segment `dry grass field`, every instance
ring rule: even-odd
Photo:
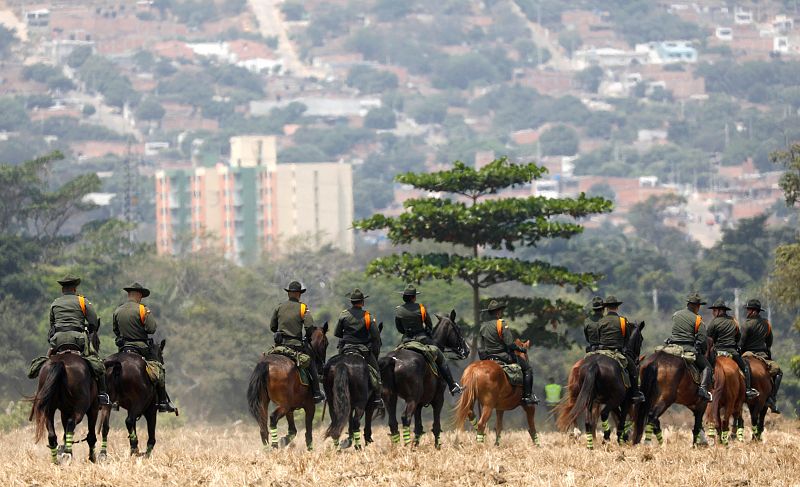
[[[418,449],[391,447],[385,426],[378,426],[375,443],[362,451],[335,452],[329,442],[323,444],[320,430],[315,433],[316,451],[306,452],[299,438],[286,450],[262,451],[255,427],[246,422],[232,427],[190,427],[161,431],[156,449],[151,458],[132,458],[127,455],[127,439],[119,428],[111,433],[109,458],[102,464],[91,464],[85,459],[89,448],[84,444],[75,445],[75,457],[69,466],[55,466],[49,463],[49,453],[45,444],[33,444],[33,431],[29,427],[0,435],[0,478],[5,486],[55,485],[60,486],[202,485],[217,486],[362,486],[369,485],[424,486],[457,485],[461,487],[505,484],[515,486],[532,485],[555,486],[616,485],[639,486],[663,485],[686,486],[800,486],[800,432],[797,421],[771,422],[763,444],[748,443],[704,449],[691,449],[689,431],[666,429],[664,446],[619,447],[615,445],[598,445],[594,451],[585,451],[583,440],[556,433],[541,433],[542,448],[535,448],[522,431],[504,433],[501,447],[493,446],[494,434],[490,434],[485,445],[476,445],[472,432],[449,432],[444,436],[445,446],[437,451],[432,446],[432,437],[427,435]],[[80,428],[76,438],[82,438],[86,429]]]

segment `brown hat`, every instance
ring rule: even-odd
[[[56,281],[63,287],[77,287],[81,282],[81,278],[71,274],[67,274],[66,276]]]
[[[617,307],[622,304],[624,303],[621,301],[613,295],[609,295],[605,300],[604,302],[604,306],[607,307]]]
[[[404,296],[415,296],[421,294],[421,292],[417,291],[414,285],[410,284],[408,284],[405,289],[400,293]]]
[[[490,312],[502,309],[504,309],[508,306],[495,300],[491,300],[487,308],[481,311],[488,312]]]
[[[696,304],[703,305],[707,304],[701,297],[699,293],[700,292],[694,291],[687,295],[686,302],[689,304]]]

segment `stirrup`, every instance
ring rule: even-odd
[[[756,389],[751,388],[747,390],[746,391],[746,397],[749,399],[753,399],[757,398],[760,394]]]
[[[463,391],[463,387],[459,384],[455,381],[452,387],[450,387],[449,391],[453,397],[454,396],[455,396],[462,393]]]
[[[157,408],[158,412],[168,413],[172,413],[177,411],[177,409],[171,402],[167,401],[166,402],[162,402],[157,404]]]
[[[531,394],[530,396],[523,396],[521,401],[525,404],[530,405],[536,405],[540,402],[538,398],[535,394]]]
[[[107,393],[101,393],[99,394],[98,395],[98,399],[99,405],[103,406],[107,406],[111,405],[110,399]]]
[[[644,402],[646,398],[645,398],[644,394],[640,391],[637,391],[637,393],[632,395],[631,400],[634,404],[640,403]]]
[[[313,395],[313,399],[315,404],[317,404],[325,401],[327,399],[326,398],[325,394],[321,391],[317,392],[319,393]]]
[[[713,402],[713,397],[711,393],[704,388],[703,387],[699,387],[697,393],[700,398],[705,400],[709,402]]]

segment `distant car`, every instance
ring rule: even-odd
[[[706,220],[706,225],[709,226],[713,226],[717,223],[716,222],[714,218],[710,218]]]

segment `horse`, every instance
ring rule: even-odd
[[[764,425],[766,414],[768,410],[767,403],[768,399],[772,393],[773,383],[767,365],[759,358],[748,354],[742,357],[748,361],[751,369],[751,379],[752,387],[758,391],[759,395],[755,398],[746,400],[746,403],[750,412],[751,421],[752,437],[752,441],[761,441],[764,430]],[[741,417],[737,422],[737,439],[743,442],[744,436],[744,421]]]
[[[146,368],[146,361],[138,352],[124,350],[106,358],[104,362],[106,367],[106,381],[108,385],[108,391],[111,402],[127,410],[125,422],[128,433],[131,456],[139,455],[136,422],[144,415],[147,424],[148,436],[147,447],[145,455],[150,456],[156,443],[157,397],[156,384],[149,378]],[[109,429],[110,408],[101,408],[99,426],[101,430],[101,445],[100,456],[101,460],[107,458],[107,441]],[[150,345],[159,361],[163,363],[163,351],[167,340],[162,340],[158,346]]]
[[[316,408],[310,388],[301,382],[300,370],[291,358],[276,354],[264,354],[251,375],[247,392],[249,410],[258,423],[262,442],[265,448],[275,448],[288,446],[297,434],[293,412],[298,409],[303,409],[305,413],[305,437],[307,449],[313,451],[313,420]],[[321,375],[326,356],[328,344],[328,324],[326,321],[323,326],[311,328],[310,346],[312,354],[312,366],[316,367]],[[278,441],[277,424],[283,416],[287,419],[288,431],[285,437]],[[270,401],[277,405],[271,415],[268,410]]]
[[[659,444],[663,444],[663,437],[659,417],[674,403],[685,405],[694,415],[693,431],[693,445],[698,446],[708,445],[703,430],[703,418],[708,402],[697,395],[699,386],[694,380],[684,358],[662,351],[656,351],[644,360],[640,369],[640,386],[646,400],[637,407],[635,425],[634,444],[639,443],[644,435],[645,442],[650,442],[654,433]],[[709,347],[706,355],[707,359],[712,348]]]
[[[371,427],[372,417],[375,408],[374,401],[374,396],[382,392],[370,390],[370,377],[366,360],[360,355],[356,353],[340,353],[327,362],[324,369],[323,382],[331,417],[331,423],[325,433],[325,437],[330,437],[340,449],[345,449],[352,445],[359,451],[361,447],[360,423],[362,416],[366,417],[364,435],[365,445],[372,442],[372,431]],[[379,335],[369,346],[370,350],[377,358],[379,354],[382,343]],[[349,425],[347,438],[339,443],[339,438],[345,425]],[[379,331],[383,330],[383,323],[378,324]]]
[[[706,413],[706,421],[709,425],[708,434],[709,438],[716,438],[718,431],[720,444],[727,445],[730,431],[730,418],[734,417],[734,424],[738,424],[742,418],[742,408],[745,397],[745,388],[744,379],[737,364],[731,357],[720,355],[716,357],[714,371],[714,386],[712,394],[712,401],[708,405]]]
[[[400,435],[396,414],[398,398],[405,399],[405,406],[401,419],[403,426],[403,445],[411,444],[410,420],[413,414],[415,421],[415,432],[414,444],[418,445],[423,433],[422,416],[422,408],[427,405],[431,405],[433,409],[433,432],[436,449],[440,447],[441,423],[441,412],[443,407],[445,383],[441,378],[434,374],[425,357],[411,350],[399,349],[388,353],[378,361],[383,385],[383,399],[389,414],[388,422],[390,429],[392,444],[400,443]],[[470,352],[459,326],[455,323],[456,313],[453,309],[448,316],[435,315],[438,321],[432,332],[432,340],[442,351],[454,353],[458,360],[466,358]]]
[[[95,429],[99,407],[97,386],[89,364],[83,359],[78,350],[69,349],[53,353],[40,371],[37,392],[31,399],[32,405],[29,421],[35,421],[35,441],[40,441],[46,429],[51,453],[51,459],[54,464],[69,463],[72,459],[73,436],[76,427],[86,415],[88,426],[88,433],[86,440],[89,446],[89,461],[96,462],[95,450],[96,438]],[[57,435],[55,431],[54,418],[56,409],[60,411],[62,425],[64,429],[64,442],[63,449],[59,451]]]
[[[603,442],[609,441],[611,432],[609,418],[612,413],[615,415],[617,424],[617,441],[622,444],[627,438],[627,427],[626,420],[632,404],[630,391],[626,389],[623,375],[629,373],[613,358],[600,354],[593,354],[578,361],[573,367],[570,374],[565,401],[557,406],[557,427],[564,432],[575,425],[578,417],[583,414],[585,418],[584,425],[588,449],[593,449],[598,413],[602,422]],[[625,349],[625,357],[634,357],[638,360],[643,338],[642,332],[645,326],[644,322],[637,325],[632,323],[632,330]]]
[[[539,438],[535,428],[535,404],[523,405],[521,400],[523,392],[522,386],[515,386],[510,383],[507,376],[500,365],[495,360],[482,360],[471,363],[462,374],[462,383],[464,391],[456,407],[454,423],[458,426],[463,425],[467,418],[477,430],[477,441],[482,444],[485,440],[485,430],[492,413],[496,410],[496,436],[495,445],[499,445],[502,429],[504,412],[509,411],[521,406],[526,414],[530,437],[536,446],[539,446]],[[515,344],[526,351],[530,346],[530,340],[523,342],[519,339],[515,339]],[[481,417],[477,420],[474,411],[474,405],[477,400]],[[527,352],[516,351],[524,360],[528,360]]]

